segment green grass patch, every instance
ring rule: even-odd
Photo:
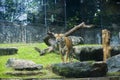
[[[38,64],[43,64],[44,67],[46,67],[50,65],[51,64],[57,63],[61,62],[60,55],[59,55],[55,53],[47,53],[46,55],[42,56],[40,56],[38,52],[34,50],[34,47],[39,47],[37,48],[43,49],[47,47],[44,43],[31,43],[27,44],[23,43],[18,43],[14,44],[0,44],[0,47],[14,47],[18,48],[18,53],[13,55],[4,55],[0,56],[0,78],[10,78],[8,77],[12,78],[16,78],[16,76],[12,76],[4,74],[8,71],[15,71],[11,69],[6,67],[5,65],[8,59],[11,58],[15,58],[22,59],[31,60]],[[35,77],[42,77],[38,75],[39,76],[32,76]],[[47,72],[44,70],[43,70],[43,71]]]
[[[4,55],[0,56],[0,78],[22,78],[20,77],[25,78],[63,78],[60,76],[56,75],[53,73],[52,72],[49,67],[52,64],[56,63],[60,63],[61,61],[60,55],[56,53],[48,53],[43,56],[40,56],[38,52],[35,49],[34,51],[34,47],[39,47],[37,48],[43,49],[47,47],[44,43],[28,43],[30,44],[22,43],[17,43],[13,44],[0,44],[0,47],[14,47],[18,48],[18,53],[13,55]],[[14,72],[15,70],[6,67],[6,63],[9,58],[16,58],[20,59],[31,60],[38,64],[42,64],[44,67],[44,69],[40,71],[45,75],[40,75],[42,74],[27,76],[29,75],[21,76],[16,76],[4,74],[7,72]],[[110,73],[106,75],[109,76],[113,76],[117,75],[120,76],[120,73]],[[87,46],[102,46],[100,45],[93,45],[87,44],[89,45],[79,45],[84,47]],[[76,60],[75,60],[73,61],[78,61]]]
[[[106,76],[120,76],[120,72],[110,72],[106,74],[108,75]]]

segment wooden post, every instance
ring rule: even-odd
[[[103,29],[105,30],[102,30],[102,40],[103,52],[103,61],[106,62],[106,61],[110,56],[111,49],[110,44],[110,31],[106,30],[108,29]]]

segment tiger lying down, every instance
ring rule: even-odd
[[[70,37],[67,37],[63,34],[56,34],[52,33],[52,37],[53,35],[55,40],[52,40],[56,42],[53,42],[52,46],[49,47],[43,50],[38,49],[40,48],[35,47],[36,52],[37,51],[42,55],[48,52],[48,53],[54,50],[56,53],[57,49],[59,54],[60,52],[61,58],[63,63],[67,63],[68,61],[71,62],[72,62],[73,56],[73,51],[74,53],[73,48],[73,46],[72,41]]]

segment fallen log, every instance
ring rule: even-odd
[[[71,29],[64,33],[65,36],[71,36],[69,35],[80,29],[81,28],[91,28],[95,26],[93,25],[86,25],[83,21],[82,23],[76,26],[75,26]],[[51,46],[54,40],[55,40],[54,33],[49,31],[47,32],[48,36],[47,36],[42,40],[47,44],[45,45]]]
[[[54,33],[49,31],[47,33],[48,35],[42,40],[46,43],[45,44],[49,46],[49,47],[43,50],[38,49],[40,48],[35,47],[35,50],[41,54],[39,55],[42,55],[48,52],[48,53],[51,52],[52,52],[56,50],[56,52],[58,48],[56,47],[58,47],[55,40]],[[68,36],[73,33],[77,30],[79,30],[81,28],[91,28],[95,26],[93,25],[86,25],[83,21],[82,23],[74,27],[65,33],[63,34],[66,36]],[[73,38],[71,38],[72,40],[73,45],[74,45],[78,45],[79,42],[80,43],[84,43],[84,41],[82,37],[79,37],[78,36],[79,40],[77,39],[75,40],[73,40]],[[76,41],[77,40],[78,40],[78,41],[78,43],[76,44]]]

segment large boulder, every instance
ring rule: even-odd
[[[52,67],[52,71],[56,74],[61,75],[59,76],[69,77],[70,79],[70,77],[74,78],[89,77],[98,77],[105,76],[107,72],[107,67],[106,63],[102,62],[75,62],[73,63],[63,63],[53,64]]]
[[[15,48],[11,47],[12,48],[8,47],[10,48],[0,48],[0,55],[9,55],[16,54],[18,50],[19,49]]]
[[[9,59],[8,60],[6,64],[6,67],[10,67],[16,70],[40,70],[44,67],[40,64],[37,64],[32,61],[28,60],[20,59],[11,58]]]
[[[86,46],[88,45],[84,46],[79,46],[81,45],[77,46],[74,46],[74,48],[75,58],[81,61],[90,61],[88,60],[102,61],[103,59],[103,49],[101,45],[96,45],[92,46],[90,45]],[[111,55],[112,56],[116,56],[114,55],[120,54],[120,46],[112,46]]]
[[[115,56],[114,56],[108,59],[107,62],[108,68],[108,72],[120,72],[120,54]]]

